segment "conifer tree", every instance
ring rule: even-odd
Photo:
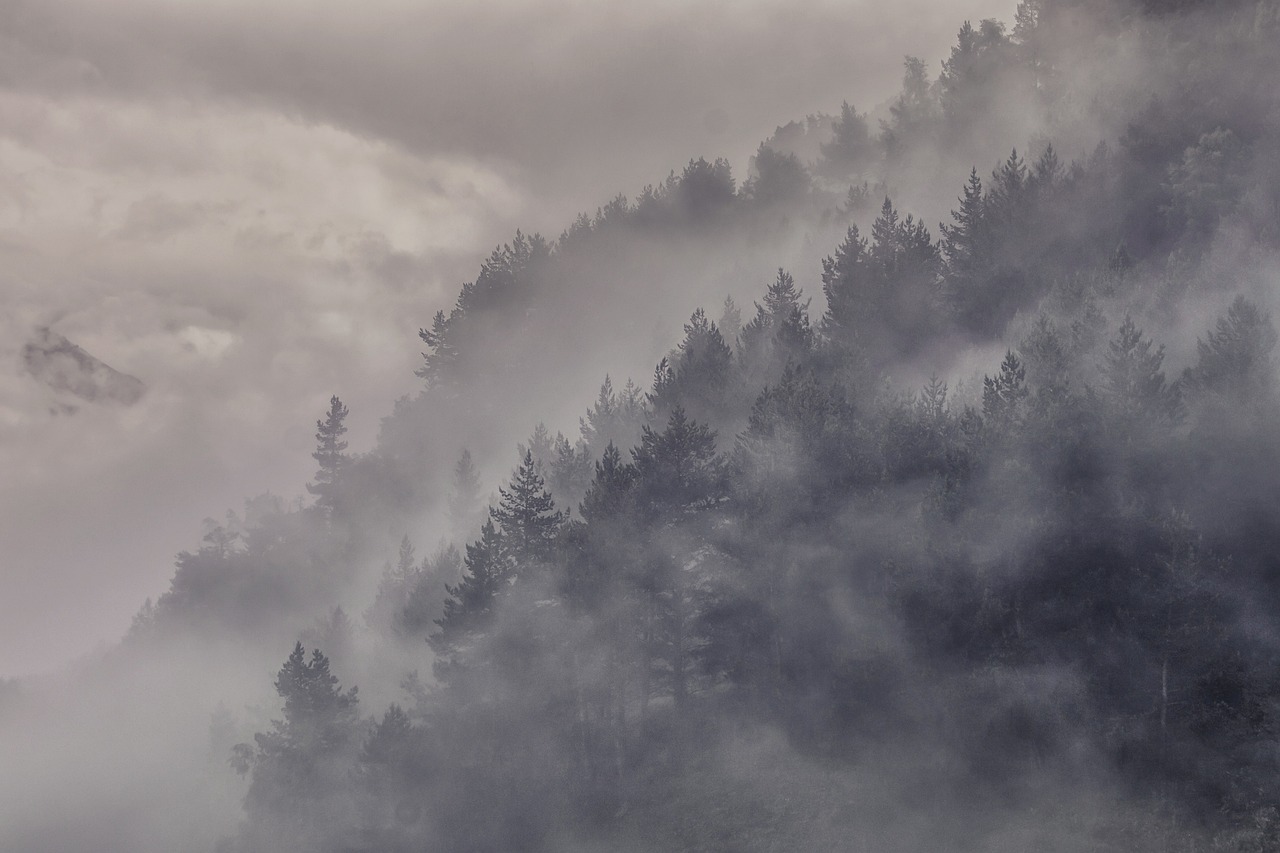
[[[659,413],[668,412],[678,405],[677,395],[678,391],[676,380],[676,373],[668,358],[663,357],[655,367],[651,390],[646,396],[648,404],[653,408],[655,415]]]
[[[983,184],[975,166],[971,171],[969,179],[959,200],[960,207],[952,212],[952,224],[939,226],[942,237],[940,248],[946,261],[948,278],[956,282],[957,287],[967,287],[977,275],[989,251],[986,230],[986,214]]]
[[[741,311],[731,296],[726,296],[722,308],[721,316],[717,324],[720,331],[727,345],[733,348],[737,342],[742,329],[742,316]]]
[[[518,565],[543,562],[550,558],[553,542],[564,520],[562,513],[556,510],[555,503],[535,462],[531,451],[526,450],[522,461],[507,488],[499,487],[499,505],[490,509],[490,516],[501,532],[505,550]]]
[[[1134,426],[1162,421],[1169,424],[1178,418],[1180,406],[1176,389],[1169,386],[1161,368],[1164,356],[1164,346],[1152,349],[1152,341],[1146,338],[1127,314],[1115,338],[1109,342],[1102,366],[1103,389],[1112,407],[1123,423]]]
[[[991,186],[985,201],[987,215],[1006,226],[1018,223],[1023,212],[1028,188],[1029,173],[1024,160],[1018,154],[1014,148],[1010,155],[1002,165],[993,172]]]
[[[868,243],[855,224],[849,228],[845,238],[837,248],[834,255],[824,259],[822,278],[824,296],[828,305],[822,319],[822,331],[826,337],[836,343],[848,347],[858,338],[861,325],[860,292],[864,288],[869,269],[867,258]]]
[[[449,503],[449,518],[454,535],[460,535],[471,530],[479,515],[478,511],[480,492],[480,484],[478,472],[473,462],[469,450],[464,448],[455,466]]]
[[[585,441],[580,439],[572,444],[562,433],[557,433],[554,445],[555,454],[551,466],[549,481],[551,492],[561,505],[566,507],[565,516],[570,515],[569,510],[580,502],[591,480],[592,468],[589,450]]]
[[[420,639],[431,631],[435,620],[441,617],[448,594],[447,588],[461,579],[462,557],[453,544],[441,546],[432,557],[423,559],[415,573],[413,583],[409,586],[403,605],[396,616],[395,628],[402,635]]]
[[[681,513],[686,509],[713,505],[723,493],[723,465],[716,452],[715,432],[705,425],[689,419],[683,408],[677,407],[671,414],[663,431],[659,432],[649,427],[644,428],[640,446],[633,451],[638,478],[649,509],[660,514]]]
[[[434,315],[431,329],[419,329],[419,336],[431,351],[423,353],[424,364],[414,374],[425,380],[429,388],[449,388],[456,382],[459,363],[459,354],[450,325],[461,316],[461,312],[456,311],[448,318],[442,309]]]
[[[819,147],[823,159],[822,170],[833,177],[845,177],[860,172],[874,156],[874,148],[866,115],[859,114],[847,101],[842,103],[840,118],[834,123],[832,139]]]
[[[330,669],[329,659],[316,648],[309,662],[300,641],[280,670],[274,686],[284,702],[283,719],[273,721],[269,732],[254,734],[255,745],[239,744],[233,749],[231,765],[243,774],[252,772],[252,781],[244,801],[248,819],[241,832],[246,848],[304,852],[333,843],[332,833],[352,826],[351,799],[347,790],[349,760],[355,751],[358,722],[357,688],[343,691]]]
[[[386,633],[396,629],[397,614],[404,606],[410,591],[417,579],[420,569],[416,562],[414,547],[407,534],[401,540],[396,565],[386,564],[373,602],[364,614],[365,623],[372,629]]]
[[[1241,296],[1237,296],[1225,315],[1218,319],[1214,328],[1202,339],[1197,339],[1198,362],[1184,374],[1184,382],[1197,392],[1233,396],[1242,401],[1263,398],[1275,384],[1273,352],[1277,344],[1277,332],[1270,319],[1257,305]]]
[[[939,109],[933,92],[925,62],[917,57],[907,57],[904,62],[904,74],[901,91],[890,107],[890,119],[881,123],[881,141],[891,161],[899,160],[913,147],[928,143]]]
[[[345,454],[348,444],[342,437],[347,431],[344,421],[350,411],[336,395],[331,398],[329,410],[324,421],[317,421],[317,449],[312,455],[319,465],[313,483],[307,484],[307,490],[316,497],[316,505],[327,517],[331,515],[338,500],[342,474],[349,460]]]
[[[502,536],[491,518],[482,526],[480,539],[467,545],[462,578],[457,585],[446,586],[447,597],[443,605],[443,615],[435,622],[440,629],[429,638],[432,648],[440,655],[450,654],[467,635],[487,627],[499,596],[514,576],[515,569]]]
[[[526,452],[530,453],[538,473],[544,480],[548,479],[556,456],[555,441],[551,435],[545,423],[539,422],[535,427],[527,443],[521,443],[517,445],[517,452],[522,458]]]
[[[1021,403],[1030,395],[1025,380],[1025,368],[1011,349],[1001,364],[1000,372],[994,377],[984,376],[983,416],[994,429],[1003,432],[1017,424],[1021,414]]]
[[[804,361],[812,350],[813,336],[807,311],[808,301],[801,301],[802,293],[795,286],[792,276],[780,268],[776,279],[768,286],[763,303],[755,303],[756,315],[741,332],[743,363],[750,380],[757,385],[775,383],[788,363]]]
[[[595,475],[584,497],[581,508],[582,517],[590,523],[604,520],[620,512],[625,504],[627,494],[635,479],[635,468],[624,462],[616,445],[610,444],[605,450],[600,460],[595,463]]]
[[[598,393],[597,399],[594,405],[579,421],[581,436],[588,446],[598,448],[609,444],[618,430],[620,419],[618,409],[618,402],[610,377],[606,375]]]
[[[732,354],[715,323],[709,321],[703,309],[696,309],[684,327],[685,336],[678,347],[674,366],[664,359],[655,372],[654,389],[649,398],[658,418],[666,417],[677,406],[688,408],[707,420],[713,420],[726,414],[732,371]]]

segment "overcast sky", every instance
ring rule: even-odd
[[[292,499],[311,473],[314,422],[334,392],[351,405],[352,449],[365,450],[396,396],[415,390],[419,327],[449,302],[489,249],[518,226],[557,235],[572,214],[659,180],[693,156],[728,156],[740,178],[751,150],[779,124],[815,111],[838,111],[842,98],[870,108],[895,92],[904,53],[923,55],[935,71],[963,18],[1011,17],[1015,0],[881,0],[594,3],[538,0],[309,2],[298,0],[0,0],[0,544],[0,676],[43,670],[119,637],[143,599],[165,591],[176,551],[199,546],[202,521],[267,490]],[[87,404],[72,414],[51,414],[60,398],[20,370],[21,345],[45,324],[150,388],[142,403],[126,408]]]

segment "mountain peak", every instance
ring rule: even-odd
[[[141,380],[116,370],[66,338],[46,327],[39,327],[22,349],[22,363],[29,374],[55,391],[69,394],[87,402],[132,405],[139,401],[147,388]]]

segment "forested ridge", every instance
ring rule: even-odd
[[[902,90],[876,118],[853,107],[779,127],[739,184],[726,160],[696,159],[632,201],[620,195],[552,240],[523,232],[493,251],[450,308],[422,317],[421,393],[399,401],[368,452],[351,451],[338,395],[316,425],[315,473],[305,505],[258,497],[179,557],[170,590],[140,613],[119,654],[198,635],[280,644],[274,719],[223,721],[225,773],[245,778],[244,819],[224,851],[593,850],[1280,850],[1280,621],[1280,390],[1273,311],[1280,258],[1280,6],[1273,2],[1127,4],[1081,0],[1023,0],[1012,23],[965,23],[937,78],[908,58]],[[647,307],[719,290],[720,298],[695,309],[647,376],[600,375],[597,355],[649,334]],[[774,252],[788,264],[749,284],[754,299],[722,298],[741,258]],[[948,199],[945,221],[927,222],[896,199]],[[801,254],[821,272],[806,288],[789,263]],[[595,397],[576,424],[562,419],[565,401]]]

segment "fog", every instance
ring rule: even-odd
[[[414,336],[492,247],[518,227],[555,234],[575,215],[622,191],[632,195],[696,155],[728,156],[745,176],[747,155],[780,123],[851,100],[870,107],[894,93],[902,54],[941,55],[961,17],[1009,16],[1011,3],[824,4],[647,5],[642,9],[572,3],[292,5],[285,4],[12,2],[0,11],[4,58],[0,67],[0,250],[4,257],[3,467],[0,674],[42,671],[119,636],[141,599],[163,592],[175,554],[200,536],[200,522],[265,491],[293,498],[310,472],[310,424],[333,392],[352,405],[352,447],[368,448],[393,399],[416,389]],[[131,409],[78,404],[71,416],[20,368],[20,348],[43,324],[149,387],[145,400]]]
[[[0,775],[0,849],[260,853],[438,850],[1267,850],[1280,840],[1280,650],[1275,417],[1279,414],[1280,126],[1276,0],[650,4],[639,8],[563,2],[325,4],[67,0],[0,7],[0,353]]]

